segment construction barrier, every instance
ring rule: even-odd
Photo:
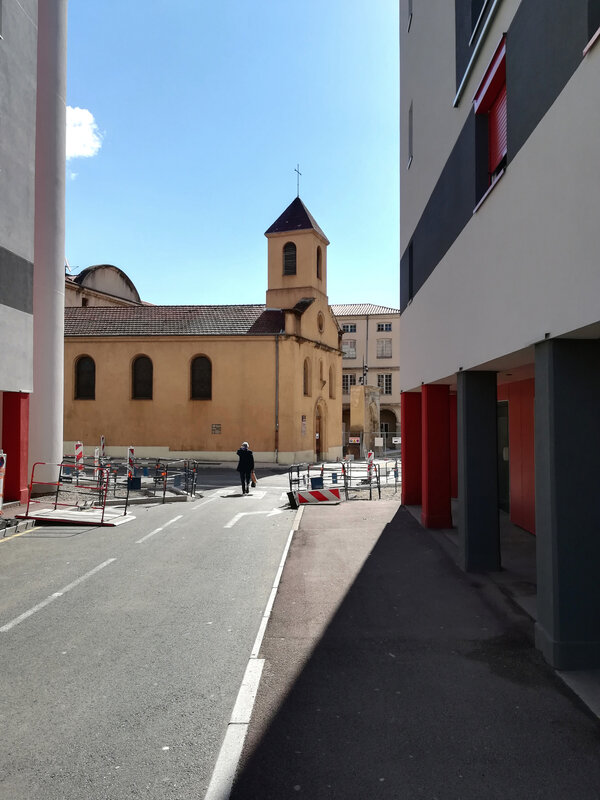
[[[6,465],[6,454],[0,449],[0,513],[1,513],[3,505],[4,483],[5,479]]]
[[[75,444],[75,464],[76,470],[81,471],[84,469],[83,456],[83,446],[82,442],[78,441]]]
[[[134,455],[135,451],[133,446],[128,446],[128,477],[130,478],[134,476]]]
[[[313,503],[337,504],[341,502],[340,491],[337,487],[332,489],[308,490],[301,490],[296,493],[299,505]]]

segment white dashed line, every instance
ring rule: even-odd
[[[7,632],[23,621],[31,616],[55,600],[59,598],[116,560],[115,557],[104,562],[66,586],[59,591],[54,593],[38,604],[14,619],[0,628],[0,632]]]
[[[236,771],[242,751],[253,709],[264,665],[264,659],[259,659],[258,655],[276,595],[284,564],[288,554],[294,532],[298,530],[303,511],[300,507],[295,516],[293,525],[288,537],[276,575],[275,582],[266,605],[259,629],[227,729],[204,800],[229,800]]]
[[[137,544],[141,543],[160,532],[173,523],[182,518],[183,515],[179,515],[165,523],[164,525],[147,534],[139,540],[136,541]]]

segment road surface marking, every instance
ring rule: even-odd
[[[258,655],[276,595],[284,566],[294,533],[298,530],[303,512],[301,507],[296,513],[292,527],[285,545],[280,564],[277,571],[274,585],[271,591],[259,629],[226,732],[211,778],[204,800],[228,800],[230,795],[251,718],[254,705],[258,691],[264,665],[264,659],[259,659]]]
[[[54,593],[38,604],[14,619],[0,628],[0,632],[6,632],[10,630],[21,622],[28,618],[55,600],[59,598],[116,560],[115,558],[111,558],[96,567],[80,577],[57,592]]]
[[[258,515],[263,514],[268,516],[272,516],[283,512],[279,509],[275,508],[270,511],[265,510],[261,511],[241,512],[235,515],[229,522],[224,525],[224,528],[230,528],[234,526],[242,517],[249,515]]]
[[[2,543],[21,536],[26,534],[35,530],[35,525],[31,528],[29,528],[21,532],[13,534],[7,537],[4,537],[0,539],[0,544]]]
[[[218,498],[218,494],[214,494],[213,496],[207,499],[200,503],[195,503],[193,507],[189,510],[193,511],[197,510],[207,504]]]
[[[182,518],[183,515],[179,515],[165,523],[164,525],[147,534],[139,540],[136,541],[137,544],[141,543],[160,532],[173,523]]]

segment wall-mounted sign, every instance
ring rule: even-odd
[[[211,432],[213,435],[216,434],[221,434],[221,424],[212,424],[211,427]]]
[[[360,436],[350,436],[349,439],[349,444],[360,444]]]
[[[384,443],[384,438],[382,437],[375,437],[374,442],[375,446],[378,447],[383,447]]]
[[[392,443],[397,444],[401,443],[401,437],[392,437]]]

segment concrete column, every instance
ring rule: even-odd
[[[34,314],[34,384],[30,410],[30,463],[37,461],[59,462],[63,454],[64,276],[65,252],[65,180],[67,0],[46,0],[39,3],[38,26],[37,110],[36,119],[34,272],[33,302]]]
[[[7,456],[7,466],[4,491],[4,501],[17,501],[22,503],[27,501],[29,473],[28,469],[29,405],[29,393],[4,392],[2,396],[2,448]]]
[[[421,395],[417,392],[402,392],[401,397],[401,503],[407,505],[421,505],[422,456],[421,425]]]
[[[458,373],[458,464],[459,486],[459,543],[463,568],[468,571],[496,571],[500,569],[500,551],[497,458],[497,381],[495,372],[473,372],[467,371]]]
[[[535,346],[535,469],[537,568],[537,608],[536,643],[552,666],[558,669],[600,668],[600,506],[598,502],[600,477],[600,342],[581,340],[547,340]]]
[[[430,528],[452,528],[450,488],[450,437],[449,414],[449,387],[445,385],[430,384],[422,386],[422,508],[421,521],[424,526]]]

